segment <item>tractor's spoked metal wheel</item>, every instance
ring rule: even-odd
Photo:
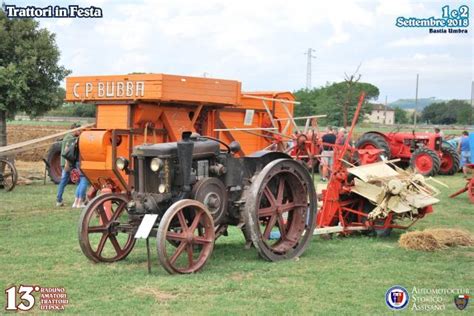
[[[173,203],[165,213],[160,222],[157,235],[157,248],[159,261],[165,269],[171,274],[184,274],[197,272],[202,268],[210,257],[214,246],[215,237],[214,224],[212,216],[205,206],[200,202],[193,200],[186,199]],[[177,247],[175,243],[179,243]]]
[[[244,210],[246,225],[253,243],[263,258],[272,261],[291,258],[301,255],[308,245],[315,225],[315,216],[317,207],[315,190],[309,173],[301,164],[293,160],[285,159],[279,159],[270,163],[259,173],[249,189]]]
[[[13,189],[16,185],[18,178],[18,174],[16,168],[13,163],[9,161],[4,159],[0,159],[0,187],[6,190],[7,192],[13,190]]]
[[[133,248],[135,244],[134,229],[138,225],[132,225],[129,218],[126,207],[129,200],[126,196],[110,193],[108,194],[100,195],[93,199],[82,212],[79,221],[79,240],[80,246],[85,256],[92,261],[97,262],[114,262],[126,258]]]

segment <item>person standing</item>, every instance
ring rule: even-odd
[[[342,127],[341,127],[337,135],[336,142],[337,145],[344,145],[344,144],[346,140],[346,129]]]
[[[67,151],[71,145],[75,144],[75,142],[81,131],[74,131],[76,132],[66,134],[63,139],[61,143],[61,149],[60,160],[62,171],[61,179],[58,185],[58,188],[56,200],[56,206],[60,207],[64,206],[63,195],[65,188],[70,181],[70,173],[74,166],[67,160],[66,160],[64,156]],[[80,125],[76,123],[71,125],[70,129],[74,129],[80,127]]]
[[[441,129],[437,127],[433,129],[435,130],[434,131],[436,135],[441,137],[444,138],[444,133],[440,130]]]
[[[334,155],[333,146],[336,142],[336,136],[332,127],[328,125],[326,134],[322,136],[323,150],[321,154],[322,171],[322,175],[321,180],[324,182],[328,180],[329,176],[329,172],[332,168]]]
[[[461,164],[464,176],[465,177],[467,177],[468,169],[465,165],[470,163],[471,154],[471,150],[469,140],[469,134],[467,131],[463,131],[460,140],[458,144],[458,152],[460,153],[461,159]]]

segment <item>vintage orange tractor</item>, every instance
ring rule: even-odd
[[[376,131],[370,131],[361,136],[356,145],[357,148],[366,149],[377,148],[383,150],[383,155],[388,159],[399,159],[403,163],[408,164],[419,173],[425,176],[432,176],[438,174],[447,175],[451,175],[459,171],[460,159],[459,155],[454,148],[442,144],[442,137],[434,133],[400,132],[383,133]]]

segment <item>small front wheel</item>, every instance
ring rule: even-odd
[[[87,258],[94,262],[114,262],[126,258],[133,248],[136,240],[133,235],[135,226],[131,224],[126,208],[128,200],[126,196],[110,193],[95,197],[82,212],[80,217],[78,230],[79,242],[82,251]]]
[[[159,261],[166,271],[172,274],[187,274],[196,272],[203,268],[203,267],[212,254],[215,240],[214,222],[212,216],[204,204],[195,200],[185,199],[174,203],[168,208],[160,222],[157,234],[157,248]]]

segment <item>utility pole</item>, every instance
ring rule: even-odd
[[[307,55],[307,65],[306,84],[306,89],[311,89],[312,83],[311,85],[312,61],[313,58],[316,59],[316,56],[313,56],[313,52],[315,52],[315,50],[309,47],[307,53],[304,54]]]
[[[416,128],[417,122],[417,113],[418,97],[418,88],[419,78],[419,74],[417,74],[416,81],[416,90],[415,103],[414,120],[414,128]]]

